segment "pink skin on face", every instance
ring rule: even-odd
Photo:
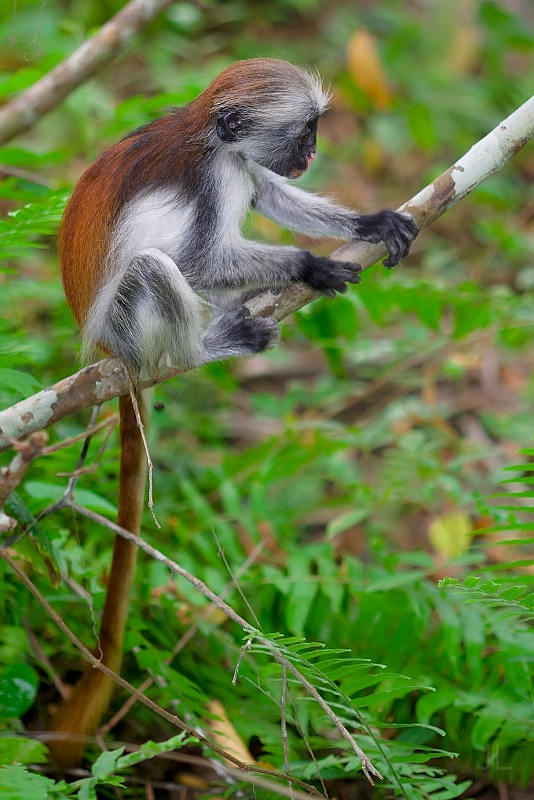
[[[316,151],[311,151],[307,156],[307,165],[306,169],[309,168],[315,159],[316,155]],[[298,178],[302,176],[306,170],[293,170],[291,174],[289,175],[290,179],[294,179]]]

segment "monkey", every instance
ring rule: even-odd
[[[250,208],[285,227],[305,234],[384,243],[388,251],[385,266],[394,267],[407,255],[419,229],[410,215],[387,210],[364,216],[327,198],[307,192],[287,181],[300,177],[315,160],[318,122],[330,100],[317,75],[280,59],[258,58],[237,62],[221,72],[195,100],[131,132],[94,161],[80,179],[66,207],[59,231],[60,266],[66,297],[82,331],[83,355],[89,359],[98,348],[120,360],[135,382],[163,364],[194,367],[221,359],[261,352],[275,345],[279,329],[274,319],[250,317],[242,301],[252,293],[300,282],[331,298],[360,280],[360,265],[341,262],[296,247],[263,244],[243,238],[241,227]],[[117,536],[98,642],[104,664],[117,672],[120,666],[129,595],[135,568],[136,546]],[[120,397],[121,456],[118,524],[139,535],[145,483],[144,452],[131,398]],[[107,675],[88,669],[52,721],[52,730],[91,736],[109,703],[112,685]],[[57,762],[68,767],[80,760],[85,744],[66,738],[51,747]],[[148,423],[148,410],[139,393],[143,424]]]

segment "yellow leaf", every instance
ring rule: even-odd
[[[468,516],[462,512],[457,512],[446,516],[435,518],[430,525],[428,533],[429,540],[436,553],[447,558],[454,558],[465,552],[468,548],[470,544],[472,536],[472,527]]]
[[[460,76],[464,76],[473,72],[477,67],[480,61],[482,38],[482,32],[476,24],[459,25],[451,38],[451,44],[445,62],[449,70]]]
[[[367,30],[361,29],[354,33],[348,44],[347,51],[347,64],[349,72],[357,85],[368,98],[375,107],[381,110],[385,110],[389,108],[391,101],[391,94],[382,64],[375,39]]]
[[[217,700],[211,700],[208,705],[208,710],[216,719],[207,719],[207,723],[211,731],[213,739],[221,748],[241,761],[245,763],[256,763],[245,744],[231,723],[221,702]]]
[[[483,33],[478,20],[479,10],[479,3],[475,0],[454,0],[451,4],[455,7],[450,9],[450,18],[453,28],[448,34],[447,38],[450,44],[444,59],[444,65],[448,71],[452,72],[459,76],[464,76],[474,71],[479,66],[483,37]]]

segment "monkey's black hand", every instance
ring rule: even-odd
[[[329,297],[334,297],[336,292],[344,293],[347,289],[346,283],[359,283],[361,279],[359,274],[361,270],[361,266],[355,263],[338,261],[325,257],[316,256],[312,253],[303,250],[303,264],[298,279],[315,290]]]
[[[388,268],[396,266],[402,259],[408,255],[412,243],[418,234],[419,230],[412,216],[408,214],[400,213],[387,209],[374,214],[358,217],[356,221],[356,238],[376,244],[383,241],[390,255],[382,263]]]

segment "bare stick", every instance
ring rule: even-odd
[[[132,0],[99,30],[97,34],[85,42],[67,58],[17,98],[3,106],[0,112],[0,145],[33,127],[41,117],[60,104],[63,99],[77,87],[114,59],[124,48],[129,41],[172,4],[174,0]]]
[[[284,765],[286,773],[290,774],[288,745],[287,722],[286,718],[287,710],[287,668],[284,663],[282,666],[282,682],[281,705],[281,735],[283,747],[284,759]],[[288,781],[288,788],[291,793],[292,791],[292,785],[291,781]]]
[[[0,510],[13,490],[15,490],[21,481],[26,471],[34,459],[41,454],[43,448],[48,438],[46,433],[41,431],[33,434],[27,442],[12,441],[12,444],[18,452],[6,469],[0,472]]]
[[[235,587],[243,600],[257,626],[261,631],[261,625],[252,607],[233,573],[229,563],[215,531],[214,529],[212,532],[216,542],[219,554],[227,570],[231,577]]]
[[[170,664],[176,656],[190,641],[199,629],[199,622],[203,621],[208,619],[216,605],[211,602],[204,611],[197,622],[190,626],[174,647],[170,655],[164,663]],[[123,705],[109,721],[100,727],[98,733],[103,736],[105,735],[117,724],[136,702],[136,698],[132,696],[127,699]],[[259,542],[258,544],[236,572],[235,579],[239,579],[248,569],[251,564],[254,563],[264,546],[264,542]],[[154,677],[149,677],[139,686],[139,691],[144,692],[154,683]],[[224,600],[234,587],[234,579],[226,585],[220,596]]]
[[[253,639],[251,636],[241,648],[240,653],[234,672],[232,679],[232,685],[236,685],[237,683],[240,667],[246,653],[252,646]]]
[[[93,435],[103,429],[108,428],[108,433],[97,455],[93,468],[89,468],[85,471],[95,471],[112,432],[118,421],[118,416],[114,415],[96,426],[96,421],[101,406],[94,406],[88,426],[84,433],[70,438],[50,447],[43,448],[41,454],[47,455],[81,440],[85,440],[74,472],[70,474],[67,486],[61,498],[44,509],[37,516],[38,520],[57,512],[67,506],[74,493],[79,477],[84,473],[83,466],[86,460],[91,440]]]
[[[474,146],[451,167],[399,209],[412,214],[421,230],[428,226],[488,177],[503,168],[510,158],[522,149],[534,135],[534,97],[532,97]],[[129,392],[128,378],[117,359],[106,359],[90,366],[0,413],[0,452],[10,446],[1,437],[21,438],[35,431],[49,426],[69,415],[84,408],[101,403]],[[266,291],[245,303],[252,316],[272,316],[280,320],[319,297],[313,290],[301,285],[295,285],[283,290],[278,296]],[[351,242],[335,251],[332,258],[357,261],[365,270],[387,253],[383,245],[372,245],[362,242]],[[178,368],[161,370],[141,384],[141,388],[153,386],[184,371]]]
[[[144,447],[147,460],[148,472],[148,505],[154,522],[157,528],[161,530],[161,525],[157,519],[154,511],[153,490],[153,463],[150,454],[146,437],[145,429],[139,408],[137,398],[133,384],[130,379],[130,390],[129,392],[139,431]]]
[[[42,665],[52,679],[55,688],[64,701],[68,696],[68,689],[63,682],[51,663],[41,646],[37,637],[31,628],[26,617],[22,616],[22,622],[31,646],[35,653],[37,659]]]

